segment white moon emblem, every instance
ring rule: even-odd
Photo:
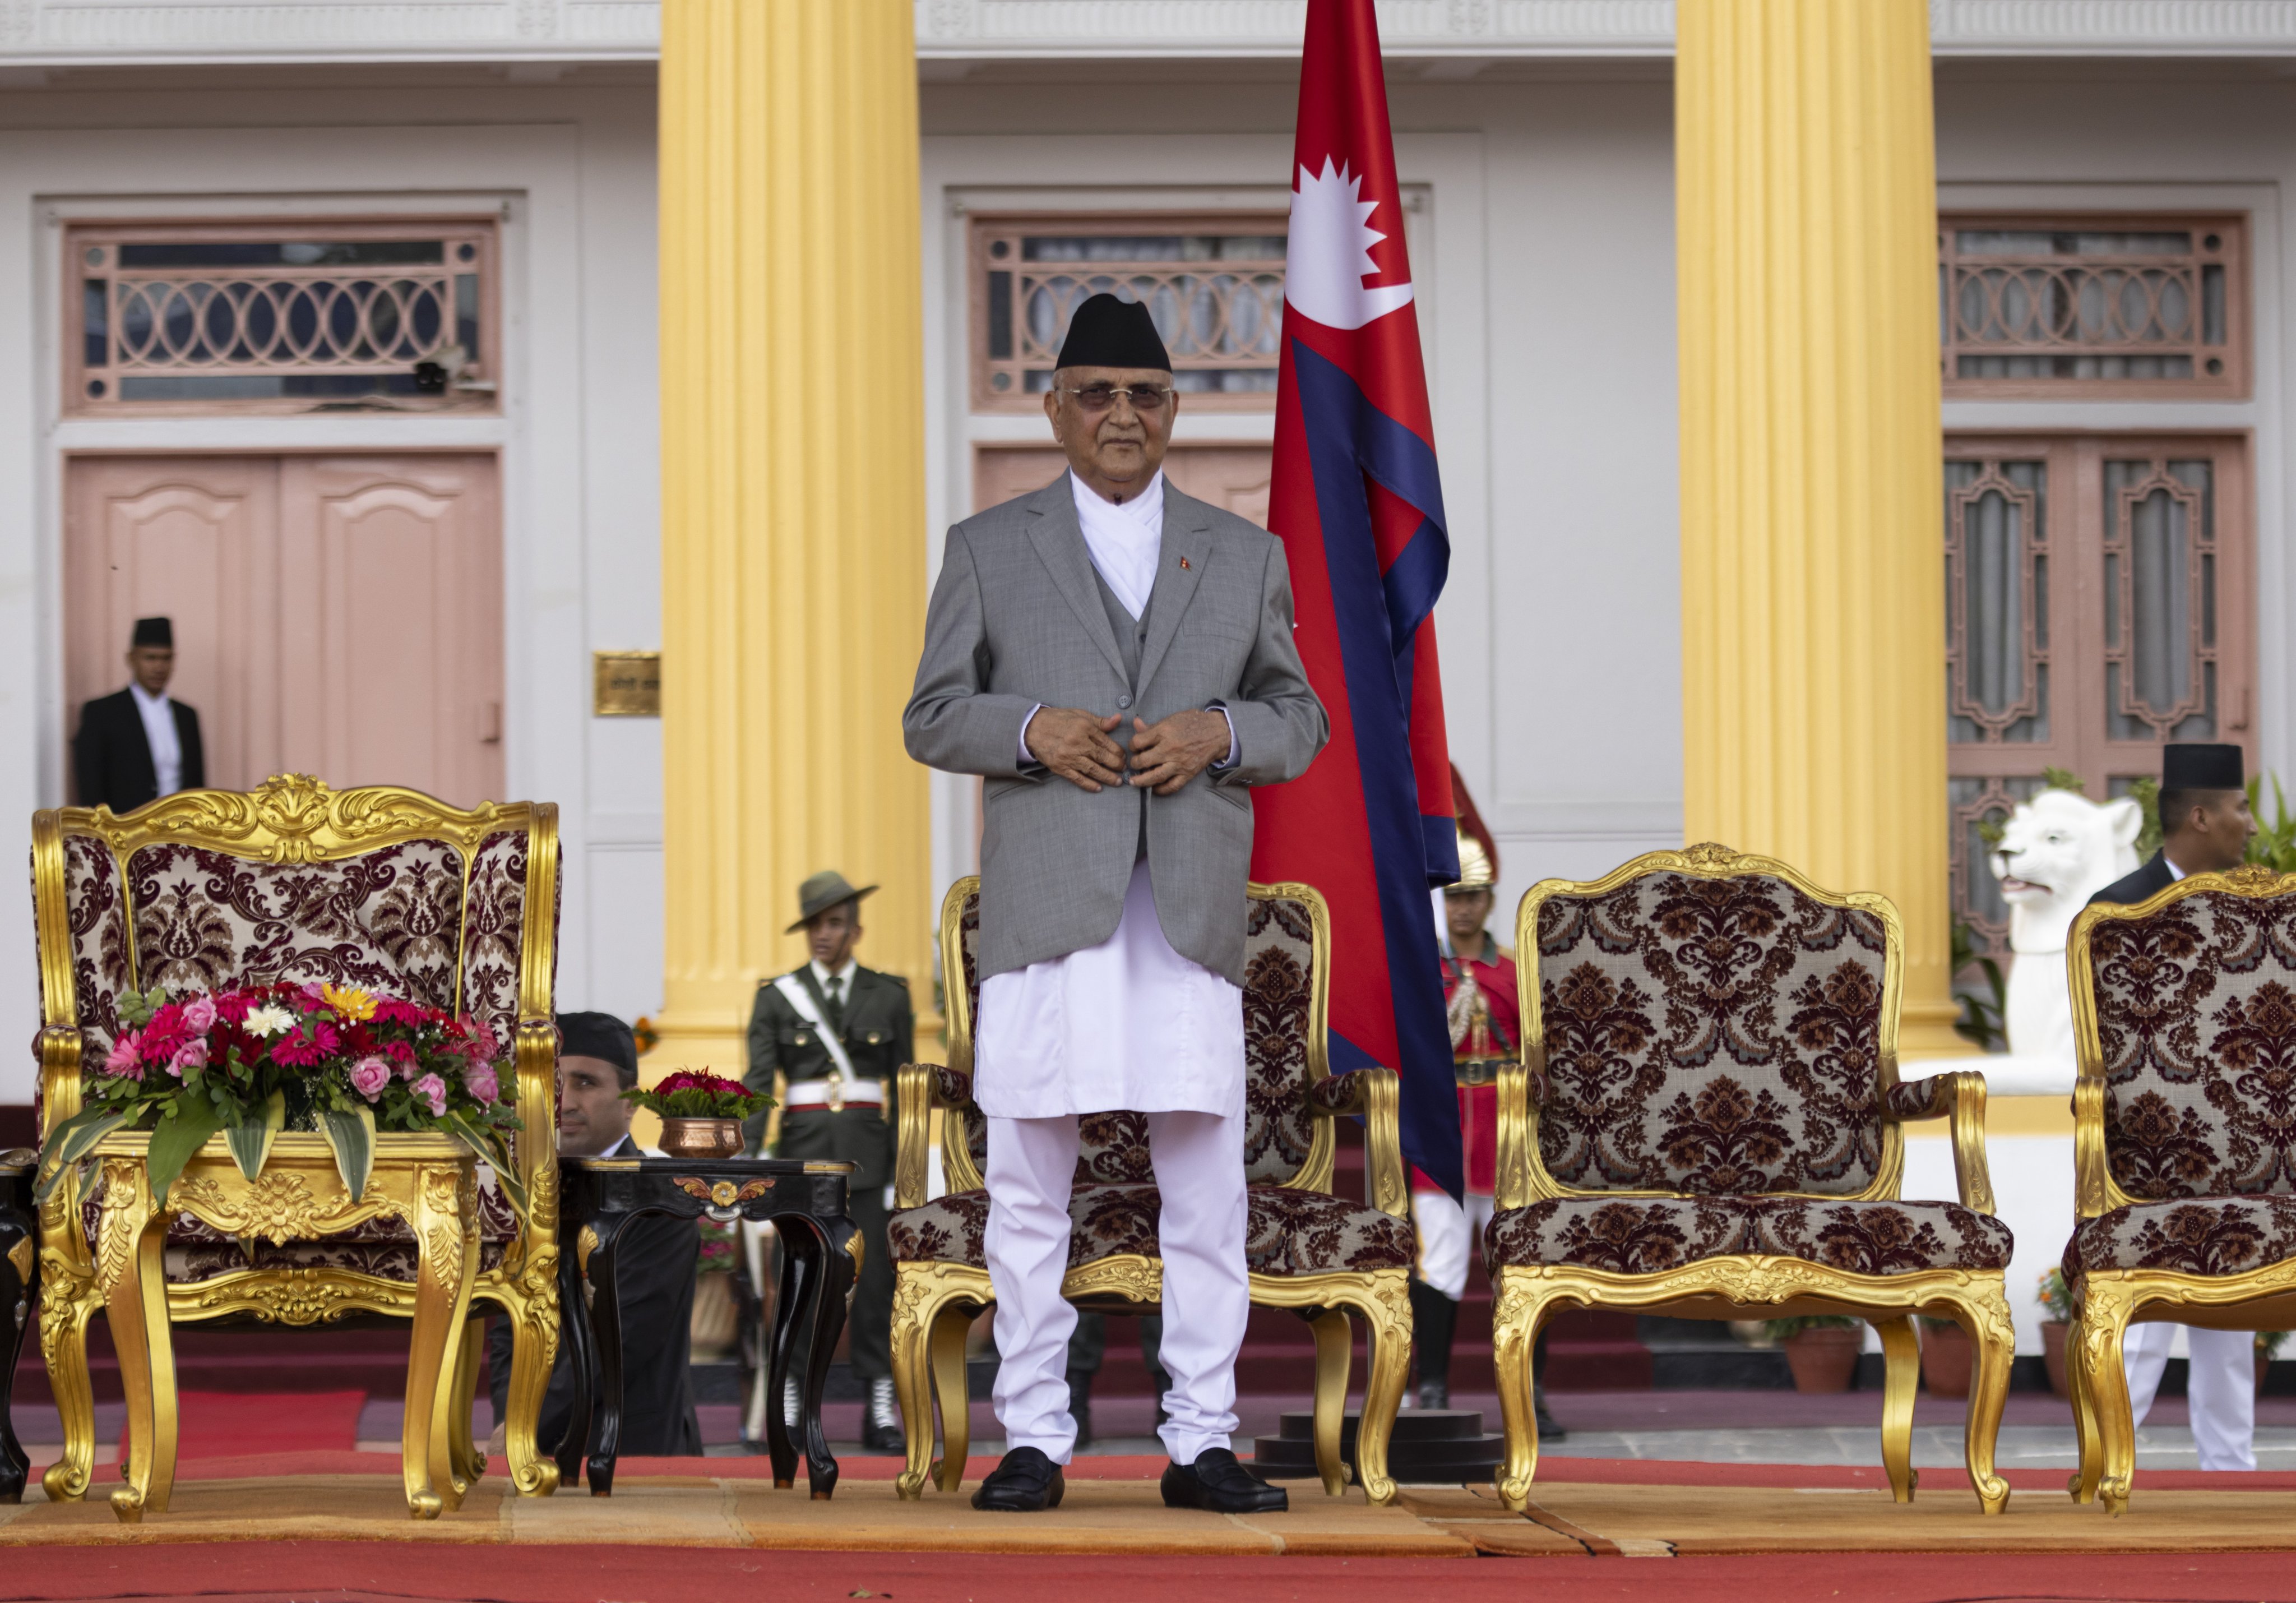
[[[1367,226],[1380,202],[1358,199],[1362,180],[1327,158],[1320,176],[1302,165],[1291,202],[1285,297],[1288,305],[1316,323],[1352,331],[1411,303],[1414,294],[1411,283],[1368,289],[1362,281],[1382,271],[1370,255],[1370,247],[1389,236]]]

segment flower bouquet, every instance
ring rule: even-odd
[[[622,1092],[622,1099],[655,1114],[663,1122],[663,1149],[673,1155],[691,1157],[728,1157],[739,1155],[742,1145],[741,1122],[775,1105],[773,1096],[751,1091],[739,1082],[705,1072],[675,1072],[652,1086]]]
[[[250,1181],[259,1174],[280,1130],[315,1127],[328,1139],[348,1195],[365,1195],[377,1130],[455,1134],[494,1168],[498,1183],[521,1213],[526,1204],[509,1151],[507,1133],[520,1127],[504,1081],[513,1077],[504,1044],[487,1023],[354,987],[283,983],[168,998],[161,988],[122,998],[120,1031],[103,1058],[84,1079],[84,1107],[59,1127],[46,1147],[38,1193],[45,1199],[68,1167],[87,1157],[103,1137],[120,1128],[152,1130],[147,1163],[153,1194],[163,1198],[188,1160],[212,1136],[222,1133],[240,1170]]]

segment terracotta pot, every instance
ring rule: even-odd
[[[1863,1344],[1863,1328],[1813,1328],[1802,1331],[1782,1343],[1799,1393],[1841,1393],[1849,1389]]]
[[[2043,1356],[2051,1390],[2058,1398],[2070,1398],[2070,1391],[2066,1351],[2070,1326],[2067,1321],[2051,1319],[2043,1321],[2040,1326],[2044,1349]]]
[[[743,1143],[742,1121],[734,1119],[667,1118],[662,1121],[660,1147],[667,1156],[693,1159],[717,1159],[740,1156]]]
[[[692,1360],[711,1361],[724,1358],[732,1349],[737,1337],[738,1309],[730,1272],[709,1272],[698,1275],[690,1324]]]
[[[1931,1394],[1943,1398],[1964,1398],[1968,1395],[1972,1380],[1974,1347],[1967,1333],[1957,1325],[1922,1328],[1921,1368],[1924,1383]]]

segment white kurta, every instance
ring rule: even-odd
[[[982,985],[975,1041],[974,1093],[982,1113],[999,1118],[1037,1118],[1122,1110],[1147,1113],[1193,1111],[1233,1117],[1242,1113],[1244,1062],[1242,991],[1224,976],[1179,955],[1166,940],[1155,910],[1148,862],[1136,863],[1118,929],[1103,943],[991,977]],[[1136,618],[1146,604],[1160,554],[1162,479],[1160,473],[1142,495],[1119,507],[1070,478],[1087,550],[1103,581]]]

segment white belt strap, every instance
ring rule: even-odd
[[[784,1098],[784,1110],[822,1105],[836,1107],[859,1106],[882,1106],[882,1082],[869,1079],[848,1082],[841,1080],[816,1080],[787,1085]]]
[[[774,982],[775,987],[788,1001],[802,1020],[813,1025],[833,1062],[839,1076],[849,1081],[857,1078],[842,1042],[824,1022],[810,994],[803,985],[797,974],[793,972],[779,977]]]

